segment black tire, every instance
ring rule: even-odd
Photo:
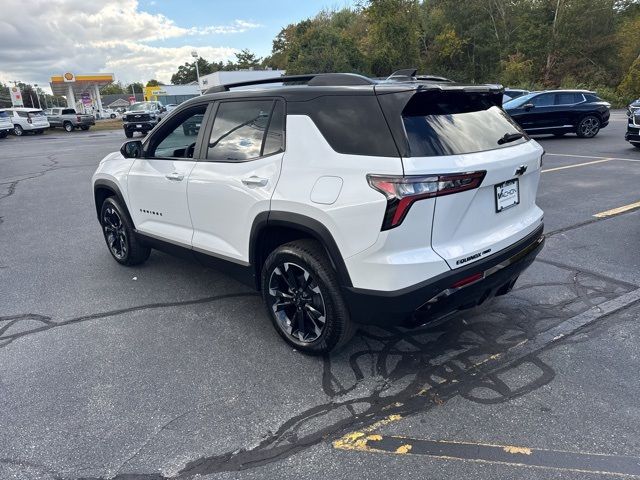
[[[108,197],[101,206],[100,219],[104,238],[110,253],[117,262],[123,265],[131,266],[140,264],[145,262],[149,257],[151,249],[143,244],[137,237],[134,230],[133,224],[127,212],[115,197]]]
[[[81,126],[81,128],[80,126],[81,130],[86,131],[88,131],[90,127],[88,126]]]
[[[7,130],[2,130],[4,131],[0,131],[0,138],[6,138],[8,135],[9,131]]]
[[[632,144],[635,148],[640,149],[640,143],[632,143]]]
[[[14,135],[19,136],[21,136],[25,133],[24,132],[23,128],[19,125],[15,125],[13,129],[13,131]]]
[[[124,131],[126,138],[132,138],[133,136],[133,131],[125,130]]]
[[[63,123],[63,127],[66,132],[72,132],[74,129],[74,127],[72,123],[67,121]]]
[[[40,130],[36,130],[35,133],[39,135],[44,133],[44,129],[38,129]]]
[[[577,136],[581,138],[592,138],[596,136],[599,131],[601,123],[599,118],[593,115],[588,115],[580,120],[576,129]]]
[[[267,258],[262,269],[261,284],[265,307],[276,330],[287,343],[296,349],[308,354],[317,355],[325,354],[346,344],[356,331],[343,298],[336,274],[326,253],[320,244],[313,240],[299,240],[277,247]]]
[[[110,117],[111,119],[115,119],[116,118],[116,114],[112,113],[111,112]]]

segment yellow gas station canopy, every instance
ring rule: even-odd
[[[63,96],[67,96],[69,86],[71,86],[75,97],[80,95],[91,87],[97,86],[99,88],[114,82],[114,75],[110,73],[95,73],[76,75],[70,72],[67,72],[61,75],[55,75],[51,77],[50,85],[54,95]]]

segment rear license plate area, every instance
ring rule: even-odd
[[[519,188],[519,179],[512,179],[495,185],[495,204],[496,212],[498,213],[515,206],[520,203]]]

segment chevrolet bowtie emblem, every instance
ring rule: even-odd
[[[526,171],[528,167],[526,165],[522,165],[515,170],[515,175],[519,175],[517,176],[523,175]]]

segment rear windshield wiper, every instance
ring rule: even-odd
[[[505,133],[505,135],[496,142],[500,145],[514,141],[520,139],[524,137],[524,133]]]

